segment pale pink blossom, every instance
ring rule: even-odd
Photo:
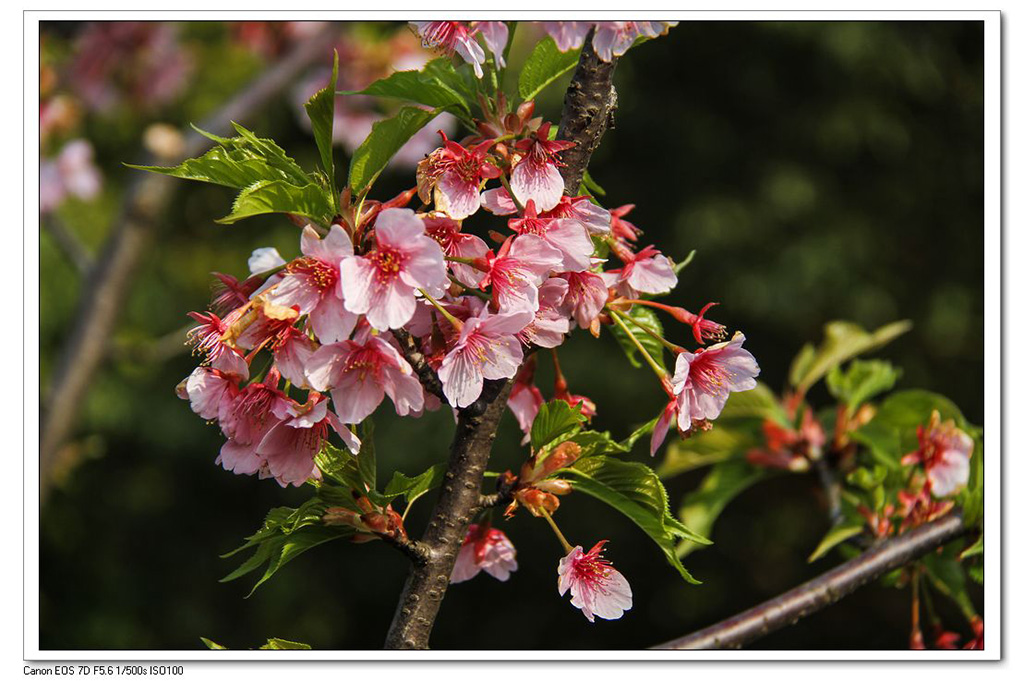
[[[312,387],[319,391],[331,390],[336,412],[342,423],[360,423],[378,407],[386,394],[393,401],[397,415],[403,416],[421,411],[423,407],[423,390],[410,365],[397,350],[380,337],[369,335],[363,343],[352,340],[323,346],[314,352],[306,365],[306,372]]]
[[[552,277],[543,282],[538,290],[538,308],[533,320],[516,336],[526,345],[534,345],[546,348],[554,348],[559,346],[563,343],[565,334],[569,333],[571,324],[569,318],[562,310],[568,287],[567,280],[556,277]]]
[[[274,477],[282,487],[290,485],[299,486],[311,478],[319,478],[320,474],[314,460],[331,428],[338,433],[347,447],[354,453],[359,450],[359,440],[328,408],[326,396],[311,392],[306,404],[298,404],[291,400],[281,400],[274,404],[273,413],[280,421],[269,429],[256,448],[256,452],[265,462],[265,469],[261,469],[261,477]]]
[[[305,368],[315,349],[313,342],[306,333],[297,329],[293,326],[289,325],[276,334],[273,345],[275,365],[285,379],[289,381],[297,388],[305,390],[311,387],[307,380]]]
[[[265,291],[267,301],[278,306],[297,309],[300,315],[309,315],[310,324],[320,342],[335,342],[349,337],[358,317],[345,307],[340,269],[342,262],[353,256],[353,247],[348,234],[337,225],[332,225],[327,236],[322,240],[311,226],[307,225],[302,232],[300,247],[304,257],[289,262],[279,283]]]
[[[489,316],[485,309],[479,317],[472,317],[464,323],[456,343],[444,358],[438,370],[444,393],[450,405],[455,408],[462,408],[470,405],[481,395],[484,379],[495,380],[514,377],[523,359],[522,347],[515,335],[533,319],[533,313],[526,310]]]
[[[512,572],[517,571],[516,550],[504,532],[490,527],[487,523],[479,525],[471,524],[456,560],[450,580],[452,584],[463,582],[473,578],[482,571],[503,582],[508,580]]]
[[[603,309],[609,297],[608,288],[603,279],[599,274],[591,272],[568,272],[557,275],[567,280],[567,290],[564,303],[579,326],[583,328],[589,328],[598,317]]]
[[[497,254],[487,253],[488,272],[480,283],[481,288],[491,287],[501,312],[527,311],[535,312],[539,306],[538,287],[552,270],[561,264],[563,258],[562,253],[536,235],[524,235],[504,240]]]
[[[489,179],[494,179],[500,175],[500,170],[487,159],[489,149],[494,143],[490,139],[467,148],[447,138],[443,131],[439,131],[444,144],[421,161],[417,167],[417,188],[420,199],[427,204],[433,199],[436,209],[457,220],[462,220],[479,210],[481,199],[481,185]]]
[[[426,233],[438,243],[446,256],[453,257],[474,259],[484,257],[488,250],[487,244],[478,236],[462,232],[460,223],[442,214],[432,213],[423,217]],[[462,283],[477,287],[484,276],[484,272],[477,268],[463,263],[449,262],[453,275]]]
[[[286,401],[286,395],[276,388],[281,377],[276,368],[272,368],[262,382],[251,383],[240,390],[228,409],[219,418],[221,429],[228,438],[215,462],[225,469],[240,475],[252,475],[265,469],[265,458],[256,452],[263,436],[281,420],[273,413],[278,403]]]
[[[481,192],[481,207],[493,214],[501,216],[517,214],[518,210],[513,199],[506,189],[502,186]]]
[[[203,313],[192,312],[188,315],[200,323],[188,331],[186,338],[188,344],[192,345],[195,353],[204,355],[204,362],[212,367],[232,376],[248,376],[248,364],[243,356],[223,340],[230,326],[230,316],[222,319],[212,312]]]
[[[615,287],[620,295],[630,298],[637,298],[641,294],[660,294],[669,292],[675,287],[678,281],[671,261],[652,246],[648,246],[635,254],[620,251],[620,256],[628,258],[622,270],[610,270],[606,273],[620,276]]]
[[[425,234],[423,221],[410,209],[392,208],[382,211],[377,217],[374,229],[375,247],[367,254],[346,259],[341,265],[341,276],[346,294],[345,305],[351,313],[364,314],[374,328],[384,330],[401,328],[412,318],[416,305],[416,291],[421,288],[434,295],[441,295],[447,283],[447,272],[443,253],[439,245]]]
[[[564,181],[558,169],[560,152],[572,147],[574,143],[565,141],[548,139],[551,125],[549,121],[542,125],[532,137],[516,142],[516,149],[523,155],[513,169],[510,182],[512,194],[525,206],[528,200],[533,200],[539,211],[548,211],[558,205],[564,190]]]
[[[553,39],[559,51],[565,52],[582,47],[587,34],[593,26],[593,22],[559,21],[552,22],[539,22],[544,31]]]
[[[480,21],[476,22],[471,22],[471,26],[479,33],[484,40],[484,42],[494,57],[495,65],[500,69],[505,69],[504,53],[508,40],[509,35],[508,26],[504,22],[498,21]]]
[[[510,392],[508,403],[508,407],[516,419],[518,424],[524,435],[521,444],[526,444],[529,440],[533,422],[545,400],[543,396],[533,381],[533,370],[527,372],[525,366],[518,376]]]
[[[591,267],[591,257],[594,252],[594,245],[583,224],[575,220],[559,218],[555,219],[538,217],[534,202],[531,198],[526,204],[523,217],[509,220],[509,229],[521,235],[532,234],[538,236],[561,253],[563,262],[556,269],[575,272],[585,271]]]
[[[560,595],[564,595],[568,590],[571,594],[571,604],[580,609],[590,622],[594,622],[595,616],[604,619],[611,620],[620,618],[624,612],[632,607],[632,592],[629,584],[620,572],[613,568],[610,562],[602,557],[603,548],[607,540],[601,540],[588,552],[584,553],[582,547],[577,546],[566,556],[560,560],[558,568],[558,587]]]
[[[483,78],[482,66],[485,60],[485,55],[483,49],[473,36],[474,31],[462,22],[448,21],[433,21],[429,22],[409,22],[421,38],[423,47],[429,49],[439,49],[448,54],[457,53],[473,66],[477,78]]]
[[[612,216],[609,211],[592,202],[588,196],[578,196],[572,197],[563,195],[557,205],[549,211],[541,213],[541,217],[564,218],[572,219],[581,223],[591,235],[602,235],[610,233]]]
[[[206,421],[226,419],[239,392],[238,383],[239,378],[243,380],[248,376],[232,377],[216,369],[199,366],[179,385],[178,392],[179,397],[189,400],[191,409]]]
[[[596,22],[593,43],[594,51],[601,60],[609,63],[615,57],[620,57],[625,53],[638,37],[642,36],[652,38],[662,35],[678,22],[653,22],[615,21],[613,22]]]
[[[925,469],[933,497],[950,496],[965,487],[968,482],[970,474],[970,459],[972,455],[974,443],[972,438],[966,433],[958,428],[952,420],[941,422],[939,412],[934,411],[927,426],[918,426],[919,448],[902,458],[903,465],[922,464]]]

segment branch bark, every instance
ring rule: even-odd
[[[689,635],[658,645],[654,649],[721,649],[738,648],[797,621],[834,603],[891,570],[902,566],[965,534],[967,530],[960,514],[951,514],[870,548],[859,556],[794,589],[730,618]]]
[[[40,499],[45,501],[59,452],[75,427],[79,410],[86,397],[94,375],[106,354],[111,337],[131,288],[131,283],[153,235],[157,231],[165,207],[173,195],[175,179],[139,172],[126,192],[124,204],[115,230],[85,282],[74,323],[44,397],[40,433]],[[325,58],[335,35],[335,27],[327,23],[320,31],[302,42],[286,57],[262,74],[203,124],[204,129],[219,131],[227,127],[231,121],[247,119],[294,82],[295,78],[314,61]],[[182,159],[197,155],[211,145],[210,141],[189,130]]]
[[[427,549],[430,557],[426,562],[412,565],[385,641],[385,649],[427,649],[432,628],[448,586],[451,573],[469,525],[477,511],[501,502],[502,494],[481,495],[481,485],[497,428],[507,404],[512,381],[489,382],[485,384],[484,393],[473,405],[459,412],[455,437],[452,444],[446,480],[426,531],[419,544]],[[615,95],[611,80],[616,64],[600,62],[592,47],[592,33],[584,45],[580,60],[566,95],[559,130],[559,138],[575,142],[575,146],[561,153],[564,165],[561,169],[567,195],[575,195],[591,156],[608,126],[615,107]],[[407,334],[395,333],[405,355],[415,369],[426,390],[441,395],[440,382]]]

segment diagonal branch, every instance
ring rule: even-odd
[[[63,348],[43,402],[40,433],[40,493],[44,500],[61,447],[71,434],[95,373],[106,355],[109,342],[131,288],[131,283],[153,235],[158,230],[165,207],[173,195],[174,179],[140,173],[127,190],[114,233],[110,237],[84,285],[73,327]],[[245,119],[279,95],[309,65],[327,54],[337,29],[326,23],[318,32],[301,42],[290,54],[262,74],[204,123],[203,128],[217,131],[226,128],[231,121]],[[209,145],[211,141],[191,131],[186,139],[183,158],[198,155]]]
[[[857,557],[794,589],[728,619],[689,635],[658,645],[654,649],[717,649],[738,648],[797,621],[830,605],[890,571],[925,555],[947,543],[966,534],[967,530],[960,514],[951,514],[877,545]]]

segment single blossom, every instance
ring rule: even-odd
[[[229,375],[236,376],[248,376],[248,365],[245,359],[238,351],[223,340],[231,325],[233,313],[223,319],[212,312],[202,313],[190,311],[189,316],[200,323],[188,331],[186,342],[193,347],[193,352],[204,356],[204,363]]]
[[[609,62],[616,57],[620,57],[625,53],[638,37],[654,38],[667,32],[669,28],[679,22],[655,22],[615,21],[613,22],[596,22],[593,43],[594,51],[602,61]]]
[[[558,50],[564,52],[581,48],[587,35],[595,22],[555,21],[552,22],[539,22],[542,28],[554,41]]]
[[[611,563],[602,557],[604,545],[608,540],[601,540],[588,552],[584,553],[582,547],[576,546],[568,555],[561,559],[558,568],[558,587],[560,595],[564,595],[568,590],[571,594],[571,604],[580,609],[590,622],[594,622],[595,616],[604,619],[611,620],[620,618],[624,612],[632,607],[632,592],[629,584],[622,574],[612,567]]]
[[[538,290],[538,308],[533,320],[516,335],[525,345],[534,345],[546,348],[554,348],[559,346],[563,343],[565,334],[569,333],[571,324],[569,318],[563,311],[563,302],[566,296],[568,284],[564,279],[553,277],[543,282]]]
[[[523,217],[509,220],[509,228],[520,235],[531,234],[538,236],[562,254],[562,263],[556,268],[564,271],[579,272],[587,270],[591,267],[591,257],[594,252],[594,245],[583,224],[573,219],[549,218],[538,217],[534,202],[532,198],[526,202]]]
[[[495,64],[499,69],[504,69],[506,65],[504,59],[504,52],[508,41],[509,33],[507,24],[499,21],[478,21],[476,22],[471,22],[471,27],[477,31],[484,40],[484,43],[494,56]]]
[[[487,253],[488,270],[480,283],[481,288],[491,287],[501,312],[527,311],[535,312],[539,306],[538,287],[552,270],[561,264],[563,255],[537,235],[523,235],[504,240],[497,254]]]
[[[450,580],[452,584],[463,582],[473,578],[483,570],[500,581],[507,581],[513,571],[517,571],[516,550],[504,532],[493,528],[485,524],[471,524],[457,558]]]
[[[456,53],[472,65],[477,78],[483,78],[482,66],[485,60],[485,54],[482,48],[473,36],[475,31],[462,22],[448,21],[432,21],[430,22],[409,22],[420,37],[424,48],[431,49],[438,49],[449,55]]]
[[[288,399],[277,387],[281,374],[273,367],[263,381],[251,383],[240,390],[228,409],[221,413],[219,421],[222,430],[228,439],[221,449],[216,461],[222,467],[239,475],[250,475],[266,470],[266,460],[257,451],[258,446],[268,431],[281,420],[275,415],[275,407]]]
[[[443,131],[439,131],[444,145],[433,152],[417,165],[417,188],[420,199],[425,203],[429,203],[432,197],[437,210],[456,220],[461,220],[475,213],[481,205],[481,187],[483,183],[500,175],[500,170],[488,160],[488,153],[494,141],[488,140],[467,148],[447,138]]]
[[[421,411],[423,407],[423,390],[411,367],[398,351],[379,336],[370,335],[364,343],[351,340],[323,346],[314,352],[306,364],[306,373],[313,388],[321,392],[331,390],[336,412],[341,423],[360,423],[380,405],[385,395],[391,398],[397,414],[402,416]]]
[[[432,213],[423,217],[426,234],[435,240],[441,247],[446,256],[473,259],[484,257],[488,250],[487,244],[478,236],[462,232],[460,223],[442,214]],[[477,287],[485,274],[481,270],[473,266],[461,263],[451,262],[450,266],[453,274],[461,283]]]
[[[635,208],[635,204],[626,204],[609,211],[610,221],[610,229],[614,237],[622,242],[635,243],[639,237],[640,231],[634,224],[624,219],[624,216],[628,214]]]
[[[456,343],[444,358],[438,370],[438,375],[442,383],[445,396],[453,408],[461,408],[471,405],[482,393],[484,379],[495,380],[514,377],[523,359],[522,347],[516,336],[533,318],[533,313],[526,310],[489,316],[484,309],[479,317],[472,317],[464,323]]]
[[[581,223],[591,235],[602,235],[610,233],[612,217],[609,211],[592,202],[589,196],[579,196],[571,197],[563,195],[557,205],[549,211],[542,213],[540,217],[563,218],[573,219]]]
[[[969,479],[970,471],[969,461],[973,451],[973,440],[968,434],[956,427],[954,420],[942,422],[938,411],[933,411],[929,423],[918,427],[918,449],[902,458],[903,465],[921,464],[925,469],[932,493],[936,497],[944,497],[956,493],[966,485]]]
[[[412,318],[416,305],[416,291],[421,288],[434,295],[441,295],[447,283],[444,255],[439,245],[424,233],[424,222],[410,209],[392,208],[380,212],[374,227],[375,247],[367,254],[346,259],[341,265],[341,277],[346,294],[345,305],[349,312],[363,314],[374,328],[384,330],[401,328]]]
[[[248,376],[232,377],[219,370],[208,367],[199,366],[178,387],[177,393],[180,398],[189,400],[192,410],[202,418],[208,420],[224,420],[228,417],[234,401],[239,393],[238,378],[244,380]]]
[[[510,182],[511,191],[523,206],[532,199],[540,211],[549,211],[558,205],[564,190],[564,181],[558,169],[561,164],[558,157],[559,153],[575,145],[571,142],[549,139],[551,123],[547,122],[542,125],[532,137],[516,142],[516,149],[523,155],[513,169]]]
[[[671,261],[652,246],[648,246],[635,254],[619,249],[615,252],[626,260],[624,267],[619,270],[608,270],[605,274],[618,276],[615,287],[620,295],[630,298],[636,298],[643,294],[660,294],[669,292],[675,287],[678,281]]]
[[[353,246],[348,234],[337,225],[332,225],[327,236],[321,239],[313,228],[308,225],[302,231],[300,246],[303,256],[287,264],[280,282],[263,293],[268,302],[279,307],[296,309],[300,315],[309,315],[310,324],[320,342],[335,342],[348,337],[354,328],[357,316],[346,308],[340,271],[343,262],[353,256]]]
[[[608,288],[600,275],[592,272],[567,272],[558,275],[566,280],[568,285],[564,304],[579,326],[583,328],[590,328],[597,319],[607,302],[609,296]]]
[[[524,372],[521,371],[510,392],[508,406],[524,435],[521,444],[525,445],[529,441],[533,422],[539,412],[541,406],[545,403],[545,399],[533,381],[532,370],[528,374],[528,378],[524,379]]]

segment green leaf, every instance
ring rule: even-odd
[[[960,558],[961,560],[976,556],[981,556],[984,552],[984,535],[983,533],[979,535],[978,539],[960,554]]]
[[[831,395],[846,405],[850,413],[854,412],[865,402],[877,395],[892,389],[902,372],[889,362],[882,360],[853,360],[844,373],[837,364],[826,375],[826,382]]]
[[[227,650],[227,648],[204,637],[200,637],[200,640],[206,645],[208,649],[215,650]]]
[[[147,166],[126,164],[130,168],[148,171],[164,175],[241,189],[261,181],[281,179],[290,180],[288,175],[267,163],[265,159],[218,146],[211,149],[198,158],[189,159],[174,167]]]
[[[644,531],[662,550],[669,563],[690,583],[699,583],[684,567],[675,553],[675,540],[682,539],[704,544],[710,543],[707,539],[672,517],[668,509],[667,495],[655,472],[643,464],[602,456],[594,456],[579,460],[564,472],[571,480],[574,489],[594,497],[608,504],[625,515]]]
[[[278,638],[268,638],[267,643],[260,647],[260,650],[310,650],[311,646],[304,643],[290,641]]]
[[[575,67],[579,59],[581,49],[576,49],[563,53],[559,51],[553,39],[546,36],[534,49],[527,59],[519,75],[518,90],[521,97],[525,100],[532,100],[542,91],[559,77]]]
[[[374,434],[374,424],[372,418],[368,417],[363,421],[361,432],[361,445],[356,456],[360,477],[365,484],[367,489],[372,491],[376,489],[376,458],[373,438]]]
[[[338,448],[325,441],[316,457],[315,462],[323,475],[339,483],[345,488],[361,492],[365,491],[362,474],[356,457],[346,450]]]
[[[321,157],[322,166],[332,187],[334,180],[333,140],[333,129],[339,58],[336,49],[334,55],[331,79],[327,86],[317,92],[305,103],[304,107],[312,125],[314,137]]]
[[[831,528],[826,534],[808,559],[808,563],[814,562],[827,554],[832,549],[846,540],[861,533],[863,529],[864,520],[860,519],[841,523]]]
[[[873,332],[868,332],[858,325],[847,321],[833,321],[825,325],[825,338],[819,348],[808,350],[808,345],[803,349],[791,367],[790,382],[799,392],[804,393],[834,367],[854,357],[882,346],[908,331],[912,327],[909,321],[895,322],[884,326]]]
[[[679,516],[683,523],[702,536],[710,536],[715,522],[728,503],[753,484],[766,478],[771,474],[766,469],[753,466],[744,460],[732,460],[715,464],[704,478],[699,488],[685,497]],[[700,546],[684,542],[677,548],[677,554],[682,558]]]
[[[587,430],[576,434],[568,438],[568,440],[579,444],[581,448],[580,458],[590,456],[613,453],[618,454],[628,453],[630,449],[612,438],[609,432],[602,432]]]
[[[790,427],[791,423],[779,401],[770,388],[759,381],[753,389],[745,391],[731,393],[719,417],[718,421],[726,420],[751,419],[759,421],[770,420],[782,426]]]
[[[630,452],[640,438],[652,432],[661,416],[659,415],[639,427],[635,430],[625,439],[620,442],[623,449]]]
[[[586,418],[581,414],[582,405],[578,404],[574,407],[570,407],[568,403],[563,400],[556,399],[542,404],[533,422],[530,433],[531,445],[535,452],[538,452],[544,447],[559,438],[577,431]]]
[[[628,316],[624,313],[619,314],[624,324],[659,366],[665,368],[663,357],[664,346],[655,338],[635,323],[633,319],[650,328],[660,336],[664,338],[664,331],[660,319],[649,307],[635,306],[630,311]],[[617,323],[611,326],[611,332],[622,348],[628,360],[634,367],[639,368],[644,367],[644,362],[636,346],[622,327]]]
[[[231,214],[215,221],[222,224],[232,224],[244,218],[271,213],[285,213],[303,216],[321,224],[329,224],[333,216],[332,199],[325,189],[315,184],[297,186],[282,180],[257,182],[243,190],[236,199]]]
[[[592,196],[602,197],[606,195],[606,191],[597,183],[591,175],[588,169],[585,169],[583,175],[581,185],[585,192],[586,193]]]
[[[666,455],[658,470],[659,475],[663,480],[695,469],[716,464],[721,462],[744,457],[747,451],[757,446],[762,440],[759,424],[735,424],[719,423],[712,430],[700,433],[685,440],[675,439],[668,446]]]
[[[430,467],[423,473],[411,478],[400,472],[396,472],[382,494],[387,498],[393,499],[403,495],[407,504],[411,504],[421,496],[440,485],[447,470],[447,464],[439,463]]]
[[[696,254],[696,250],[692,249],[688,254],[686,258],[680,262],[675,264],[673,267],[675,274],[677,275],[689,265],[694,259]]]
[[[341,91],[345,95],[366,95],[395,98],[418,103],[437,108],[457,109],[464,117],[471,115],[471,107],[460,78],[447,58],[438,58],[429,63],[420,71],[397,71],[359,91]]]
[[[406,107],[390,118],[374,123],[370,134],[355,151],[351,158],[348,181],[353,191],[358,194],[370,187],[391,159],[408,140],[436,116],[442,109],[426,110],[415,107]]]

